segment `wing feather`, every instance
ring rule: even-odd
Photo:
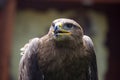
[[[19,80],[43,80],[43,75],[39,68],[37,55],[39,51],[39,47],[40,43],[39,38],[35,38],[31,40],[30,39],[29,43],[28,43],[21,49],[22,51],[22,55],[23,55],[20,61],[19,68]]]
[[[96,57],[93,43],[90,37],[89,37],[85,35],[83,37],[84,42],[85,40],[85,45],[87,48],[87,52],[89,52],[90,56],[90,62],[88,70],[89,74],[88,73],[89,77],[89,80],[98,80],[98,75],[97,77],[98,73],[97,75],[97,70]]]

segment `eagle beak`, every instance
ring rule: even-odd
[[[72,33],[68,31],[63,29],[62,28],[63,25],[61,24],[58,25],[55,25],[54,27],[54,31],[53,32],[55,36],[64,35],[70,35]]]

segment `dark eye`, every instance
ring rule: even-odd
[[[53,22],[52,24],[53,28],[55,25]]]
[[[65,24],[63,27],[64,29],[69,30],[73,28],[75,26],[72,24]]]

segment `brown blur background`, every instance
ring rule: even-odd
[[[36,37],[40,37],[47,33],[47,31],[48,31],[52,21],[58,18],[70,18],[75,20],[83,27],[84,31],[85,34],[90,36],[93,40],[96,52],[98,69],[99,80],[120,80],[120,56],[119,45],[120,37],[119,39],[120,15],[120,0],[0,0],[0,80],[17,80],[18,74],[18,67],[21,56],[20,53],[20,48],[31,39]]]

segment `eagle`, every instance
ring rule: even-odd
[[[22,53],[21,51],[22,56],[19,65],[19,73],[18,80],[98,80],[97,70],[96,57],[94,47],[91,38],[86,35],[84,35],[82,27],[75,21],[71,19],[64,18],[60,18],[53,21],[48,32],[45,36],[31,39],[23,48],[21,48]]]

